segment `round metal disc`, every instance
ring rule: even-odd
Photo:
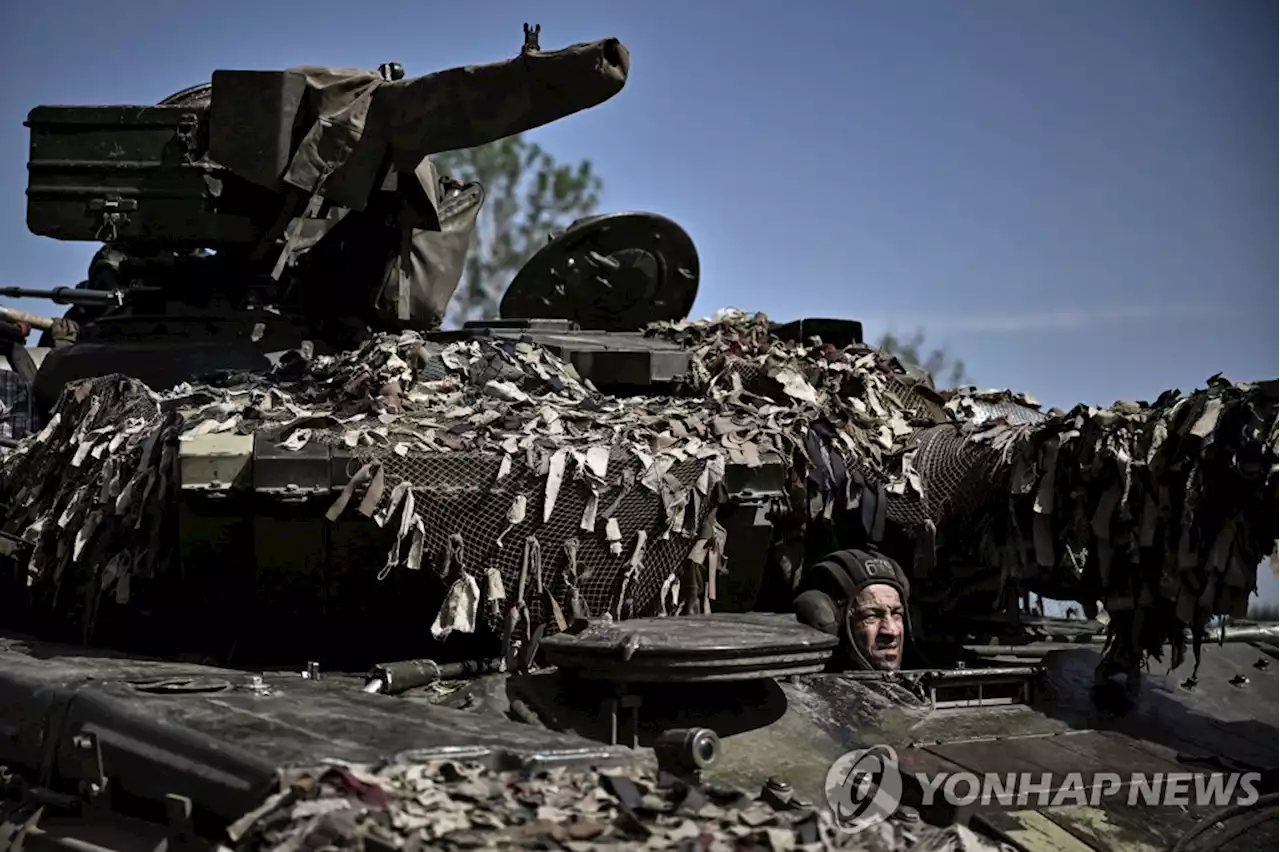
[[[689,235],[674,222],[658,214],[625,211],[580,219],[556,235],[521,268],[501,301],[500,311],[502,319],[569,319],[585,330],[640,331],[650,322],[680,320],[687,316],[696,298],[700,273],[697,251]]]
[[[623,683],[713,681],[761,679],[822,671],[839,641],[834,637],[796,622],[793,617],[756,614],[714,614],[701,616],[634,619],[613,623],[594,623],[578,634],[558,634],[543,640],[542,648],[550,664],[588,679]]]

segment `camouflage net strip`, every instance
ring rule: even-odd
[[[161,412],[159,397],[135,381],[115,376],[81,382],[65,389],[48,423],[3,461],[0,478],[4,507],[3,530],[33,543],[24,578],[39,614],[65,613],[69,624],[80,626],[87,641],[102,595],[111,592],[118,603],[129,603],[133,581],[165,572],[171,543],[164,540],[176,511],[178,482],[175,431],[181,422]]]
[[[729,312],[714,320],[658,325],[648,332],[688,345],[695,356],[688,395],[618,398],[600,394],[557,357],[529,343],[472,340],[441,346],[411,333],[375,337],[357,351],[310,359],[294,353],[267,375],[239,375],[158,395],[132,380],[112,376],[67,388],[50,423],[3,462],[0,475],[4,530],[37,543],[27,571],[30,588],[47,610],[90,631],[103,594],[127,605],[133,583],[165,572],[177,500],[177,445],[192,436],[236,432],[298,450],[313,440],[348,447],[361,463],[328,517],[357,512],[395,534],[384,564],[368,566],[374,575],[433,566],[449,592],[431,630],[439,638],[476,630],[482,617],[514,653],[542,626],[553,631],[588,613],[618,618],[707,611],[712,605],[714,577],[725,572],[725,532],[715,521],[727,464],[755,467],[772,455],[790,469],[792,515],[813,526],[883,503],[888,524],[909,532],[913,551],[891,554],[945,588],[951,567],[984,563],[994,590],[1035,590],[1051,566],[1075,566],[1067,591],[1082,601],[1103,600],[1112,614],[1145,612],[1151,617],[1112,619],[1120,666],[1217,614],[1240,614],[1254,586],[1252,570],[1276,542],[1276,382],[1234,385],[1218,379],[1188,397],[1169,392],[1156,401],[1042,414],[1029,399],[1006,393],[936,392],[869,347],[780,342],[765,317]]]
[[[517,849],[565,849],[577,852],[642,848],[710,852],[819,850],[834,849],[892,852],[916,848],[945,852],[1001,852],[1012,848],[986,840],[961,825],[941,829],[894,819],[853,833],[839,831],[828,811],[807,807],[787,808],[728,788],[659,788],[652,773],[638,769],[606,771],[557,769],[537,773],[491,772],[473,763],[397,761],[382,767],[335,765],[288,771],[280,792],[229,828],[231,850],[244,851],[318,848],[433,850]]]
[[[992,421],[965,427],[967,442],[988,448],[998,459],[996,485],[1008,494],[1007,522],[998,526],[1003,548],[989,531],[981,546],[986,560],[1016,574],[1031,566],[1045,569],[1080,553],[1084,596],[1088,601],[1101,600],[1110,618],[1110,668],[1134,671],[1141,650],[1159,659],[1164,644],[1173,644],[1175,666],[1182,661],[1184,629],[1191,626],[1198,646],[1203,628],[1212,615],[1244,616],[1256,584],[1256,567],[1269,552],[1274,570],[1277,540],[1277,381],[1238,385],[1213,376],[1207,388],[1183,397],[1170,390],[1152,404],[1120,403],[1106,410],[1080,406],[1031,426]]]

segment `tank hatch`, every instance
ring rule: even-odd
[[[645,618],[593,623],[577,634],[562,633],[543,640],[542,647],[550,664],[586,679],[616,683],[656,683],[755,680],[823,671],[837,643],[836,638],[798,623],[793,618],[762,614],[732,614],[723,613],[679,618]]]
[[[598,739],[610,745],[630,743],[633,748],[652,741],[652,733],[674,727],[704,726],[720,735],[739,730],[748,715],[755,726],[779,719],[786,703],[772,678],[819,672],[825,668],[837,643],[836,638],[798,623],[792,617],[753,613],[743,614],[719,613],[713,614],[591,622],[575,633],[560,633],[542,640],[540,646],[559,679],[569,678],[570,688],[563,681],[555,693],[572,696],[573,709],[562,705],[557,715],[586,713],[589,706],[600,708],[594,725],[584,717],[576,729],[595,731]],[[753,707],[756,715],[741,713],[741,707]]]
[[[586,331],[638,332],[651,322],[681,320],[688,316],[697,294],[700,272],[697,252],[691,238],[679,225],[660,215],[642,212],[622,212],[583,218],[556,234],[519,270],[499,307],[504,320],[567,319]]]

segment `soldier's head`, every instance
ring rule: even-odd
[[[841,647],[850,666],[861,669],[892,671],[901,668],[908,627],[906,611],[909,600],[909,584],[904,573],[895,561],[880,554],[857,550],[845,550],[829,556],[806,571],[801,593],[794,604],[798,620],[841,639]]]
[[[904,624],[905,605],[897,588],[889,584],[875,583],[864,588],[857,594],[846,611],[847,630],[851,644],[858,655],[868,661],[870,668],[878,670],[896,670],[900,668],[903,642],[905,637]]]

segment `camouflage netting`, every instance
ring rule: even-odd
[[[1197,653],[1204,626],[1212,615],[1244,616],[1256,584],[1257,566],[1269,552],[1275,569],[1277,528],[1277,381],[1237,385],[1215,375],[1204,389],[1183,397],[1171,390],[1152,403],[1120,403],[1105,411],[1082,405],[1037,424],[1015,425],[993,420],[964,427],[967,441],[987,448],[998,459],[996,484],[1008,495],[1007,513],[1000,523],[987,522],[980,544],[984,560],[1015,574],[1029,565],[1050,568],[1066,556],[1084,552],[1082,599],[1102,601],[1110,618],[1108,669],[1133,672],[1139,664],[1141,650],[1159,659],[1164,645],[1172,644],[1174,666],[1181,662],[1186,626],[1193,628]]]
[[[728,312],[720,320],[659,324],[648,332],[692,347],[696,357],[691,384],[698,390],[739,387],[750,394],[809,409],[805,424],[822,419],[836,426],[836,450],[856,475],[847,483],[843,509],[859,509],[864,494],[858,486],[864,483],[870,492],[883,491],[888,522],[915,532],[982,509],[992,493],[987,481],[998,461],[986,447],[967,442],[956,423],[996,418],[1015,424],[1044,420],[1031,398],[1006,392],[951,391],[941,395],[929,385],[908,375],[896,361],[870,346],[856,345],[840,351],[829,345],[786,347],[770,335],[771,326],[765,316]],[[821,512],[829,517],[832,509],[824,504]]]
[[[563,362],[531,344],[484,340],[435,345],[412,333],[376,337],[358,351],[308,360],[295,352],[268,375],[240,375],[159,395],[128,379],[111,377],[68,387],[51,422],[5,461],[0,471],[5,530],[37,543],[27,571],[36,599],[87,630],[103,593],[127,603],[132,582],[166,571],[178,441],[211,432],[251,434],[296,450],[313,441],[344,445],[358,459],[351,482],[328,514],[362,513],[395,533],[395,542],[375,574],[434,567],[449,592],[432,628],[437,636],[474,631],[482,614],[514,654],[540,627],[554,631],[587,614],[620,617],[701,612],[713,606],[716,575],[724,573],[725,534],[711,510],[723,499],[726,464],[754,466],[772,454],[790,470],[792,514],[813,527],[856,516],[873,542],[890,526],[907,533],[912,551],[893,554],[943,588],[954,565],[982,563],[994,589],[1035,589],[1053,566],[1073,565],[1070,593],[1107,604],[1118,640],[1112,656],[1121,667],[1216,613],[1242,614],[1255,580],[1253,569],[1276,541],[1276,382],[1236,386],[1217,378],[1191,396],[1164,395],[1154,403],[1041,414],[1030,400],[1007,393],[935,392],[872,348],[779,343],[765,318],[729,312],[713,320],[662,324],[649,331],[692,347],[691,394],[620,399],[600,394]]]
[[[787,462],[804,452],[803,439],[819,408],[794,404],[795,395],[817,403],[819,391],[803,377],[803,353],[779,346],[756,366],[786,390],[765,398],[727,379],[700,396],[617,399],[599,394],[562,361],[530,345],[475,340],[440,347],[411,334],[378,337],[358,351],[308,361],[294,356],[267,376],[239,376],[158,395],[131,380],[112,376],[67,389],[50,423],[5,466],[6,529],[38,542],[29,569],[31,586],[51,607],[64,585],[99,593],[70,595],[62,615],[90,624],[94,613],[75,609],[107,592],[127,603],[133,581],[166,570],[165,518],[173,506],[177,442],[197,435],[236,432],[299,449],[312,440],[346,445],[361,464],[328,516],[359,511],[398,533],[395,544],[375,573],[434,565],[450,589],[433,629],[438,636],[474,629],[483,600],[490,627],[502,629],[513,648],[546,622],[554,630],[587,613],[619,617],[708,610],[723,563],[725,533],[710,510],[722,499],[726,463],[757,465],[771,453]],[[900,411],[881,374],[835,358],[813,379],[846,388],[840,400],[851,412],[835,452],[872,457],[877,470],[911,430],[903,416],[881,417],[876,411]],[[49,478],[49,470],[73,471],[71,476]]]
[[[838,830],[827,809],[785,808],[728,788],[661,789],[650,772],[634,769],[602,772],[555,769],[540,773],[490,772],[478,766],[454,762],[417,762],[398,760],[380,767],[333,765],[284,772],[280,792],[229,828],[229,848],[242,852],[273,849],[566,849],[576,851],[647,849],[716,851],[841,849],[874,852],[926,849],[936,852],[1002,852],[1012,847],[986,840],[963,826],[941,828],[895,819],[851,833]]]

